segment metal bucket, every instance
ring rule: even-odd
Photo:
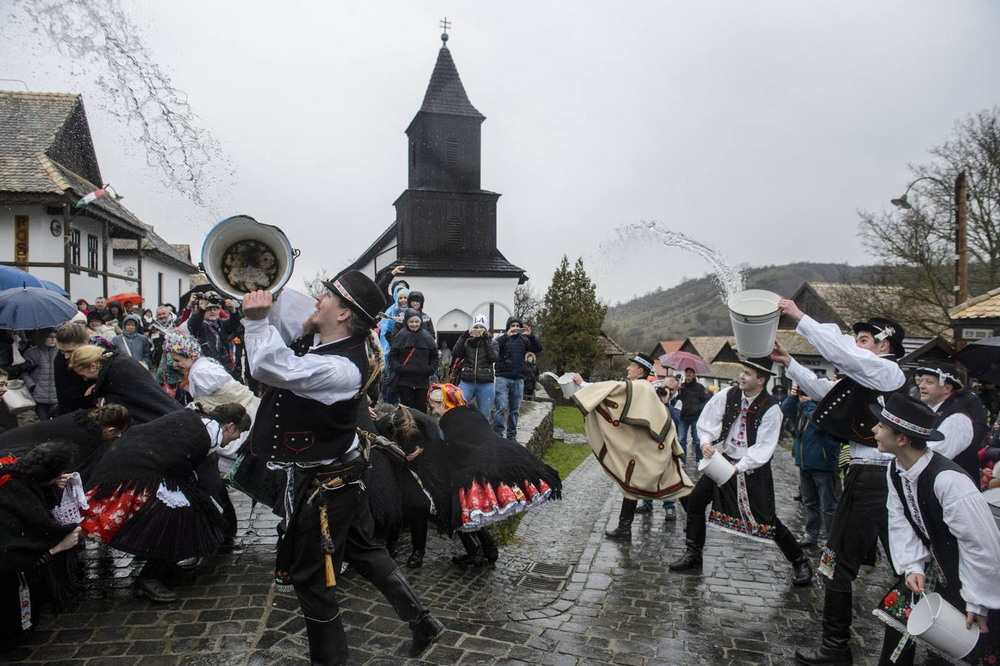
[[[756,358],[768,356],[773,348],[780,316],[780,310],[777,305],[780,295],[764,290],[747,290],[732,296],[727,303],[737,347],[737,351],[745,357]]]

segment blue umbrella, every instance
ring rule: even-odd
[[[10,289],[16,287],[43,287],[42,281],[35,276],[20,269],[10,266],[0,266],[0,290]]]
[[[64,288],[57,284],[53,282],[46,280],[39,280],[41,283],[41,287],[52,292],[56,293],[68,298],[69,294]],[[32,286],[31,284],[26,286]]]
[[[17,287],[0,291],[0,330],[31,330],[58,326],[71,319],[77,312],[76,306],[65,297],[40,287]]]

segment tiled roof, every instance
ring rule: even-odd
[[[660,354],[672,353],[670,352],[680,351],[684,343],[684,340],[674,340],[672,341],[659,341],[658,344],[661,350]]]
[[[56,93],[0,92],[0,191],[58,193],[62,192],[39,159],[51,148],[66,121],[81,102],[77,95]]]
[[[191,262],[188,255],[182,254],[172,245],[156,234],[151,226],[142,224],[147,232],[142,242],[143,253],[157,254],[180,269],[193,273],[198,271],[198,267]],[[134,240],[128,239],[113,239],[113,249],[117,252],[135,252],[136,244]],[[181,247],[189,247],[185,245]]]
[[[738,378],[743,367],[741,363],[725,362],[717,362],[710,364],[711,372],[700,375],[704,378],[708,378],[728,380],[732,380]]]
[[[628,354],[618,343],[608,336],[602,331],[598,337],[598,341],[603,347],[605,356],[624,356]]]
[[[700,356],[708,362],[715,358],[726,342],[733,340],[732,336],[697,336],[687,338],[686,342],[689,342],[695,349]]]
[[[1000,318],[1000,287],[998,287],[958,305],[948,313],[953,320],[960,319]]]
[[[454,62],[447,47],[441,47],[420,111],[426,113],[457,115],[485,118],[478,110],[474,108],[468,98]]]

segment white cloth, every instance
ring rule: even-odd
[[[244,339],[251,372],[254,378],[263,383],[279,389],[286,389],[299,396],[329,405],[352,398],[360,390],[362,378],[357,366],[345,357],[314,354],[296,355],[282,339],[277,328],[265,320],[244,319],[245,334]],[[315,345],[310,349],[322,348],[316,335]]]
[[[740,418],[736,419],[725,439],[715,447],[717,451],[736,460],[735,465],[737,472],[746,473],[766,464],[771,460],[779,439],[782,418],[779,405],[774,404],[764,415],[757,432],[756,443],[750,447],[742,446],[737,446],[732,443],[733,439],[738,437]],[[726,404],[726,396],[730,390],[740,391],[735,387],[728,387],[715,394],[706,404],[697,422],[699,441],[706,443],[713,442],[721,436],[722,422]]]
[[[929,449],[950,459],[954,459],[957,455],[966,449],[972,442],[974,434],[973,429],[973,423],[970,417],[964,413],[955,413],[943,420],[936,428],[944,435],[944,439],[937,441],[928,441]],[[936,412],[940,404],[930,407]]]
[[[943,511],[943,521],[958,541],[959,571],[962,586],[961,594],[969,611],[984,616],[987,609],[1000,609],[1000,579],[996,574],[996,566],[1000,559],[1000,534],[987,503],[968,475],[963,472],[945,470],[936,477],[933,489]],[[889,475],[888,507],[890,548],[897,574],[905,575],[916,573],[923,575],[931,554],[917,535],[904,513],[901,501]],[[908,470],[887,468],[887,475],[898,473],[911,484],[915,502],[917,498],[916,482],[932,458],[928,451]]]
[[[234,379],[218,361],[206,356],[201,356],[194,363],[188,372],[188,391],[195,400],[214,394],[226,384]]]
[[[905,383],[905,376],[897,363],[891,359],[879,356],[868,350],[858,347],[853,336],[842,334],[837,324],[821,324],[805,314],[795,330],[810,342],[824,358],[836,366],[840,372],[854,380],[863,387],[883,392],[895,391]],[[786,369],[786,375],[798,384],[814,400],[820,400],[832,389],[835,382],[825,378],[820,378],[793,359]],[[850,447],[851,458],[882,459],[891,459],[891,455],[880,452],[876,448],[861,445],[851,442]]]
[[[89,502],[82,485],[82,480],[79,472],[72,472],[63,490],[60,502],[51,512],[55,520],[64,525],[81,523],[81,509],[85,510],[89,508]]]

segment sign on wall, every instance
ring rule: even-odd
[[[14,217],[14,234],[15,262],[25,263],[29,262],[29,216],[18,215]],[[27,268],[22,269],[27,270]]]

